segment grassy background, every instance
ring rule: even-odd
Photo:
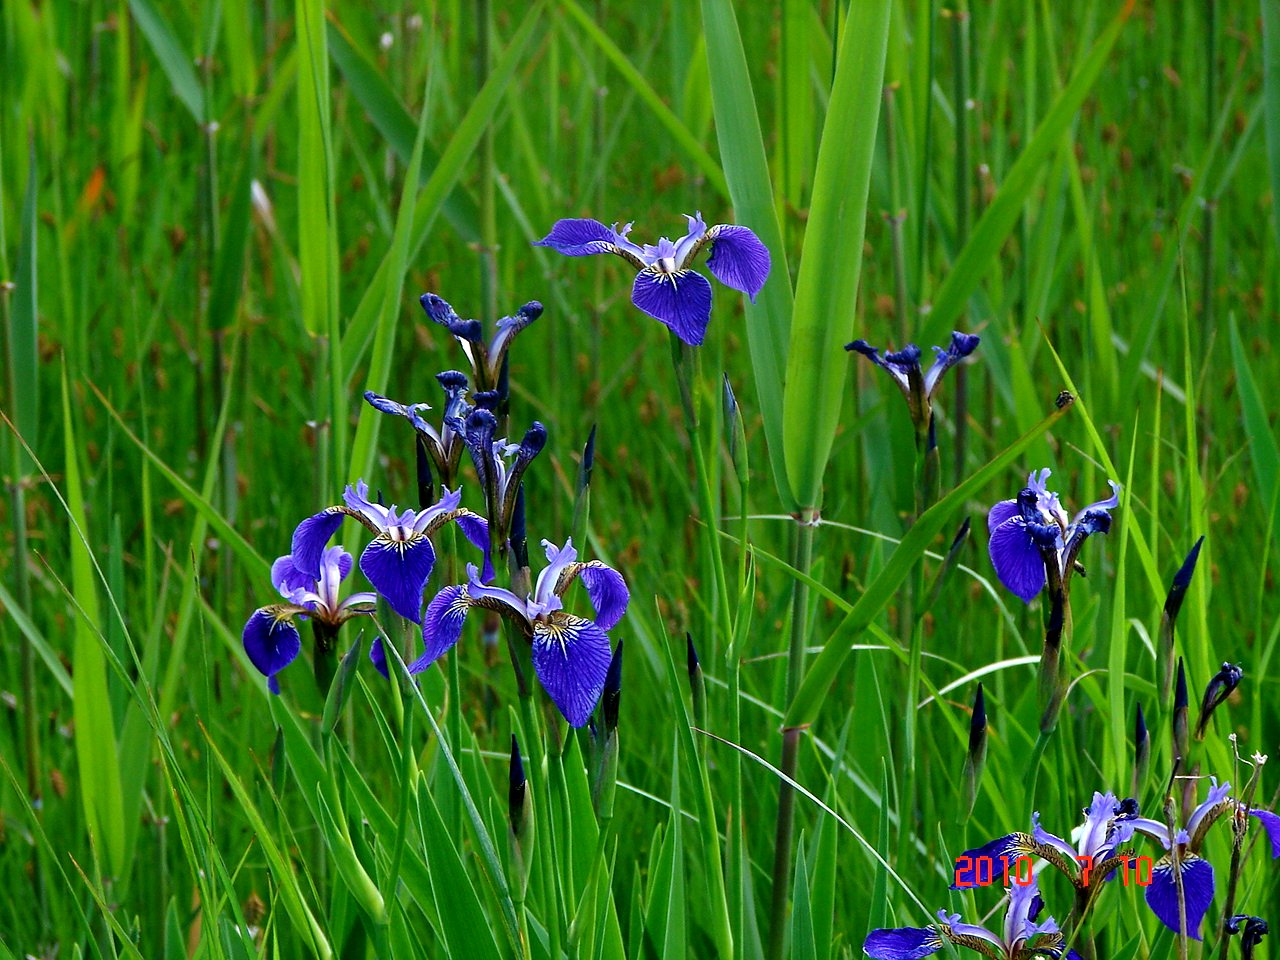
[[[482,956],[507,945],[454,939],[500,926],[503,900],[424,713],[405,731],[397,699],[364,662],[343,724],[327,733],[304,664],[286,673],[283,711],[239,651],[242,621],[272,595],[265,571],[297,523],[359,475],[401,502],[413,499],[411,440],[360,403],[362,389],[435,401],[434,373],[465,365],[457,345],[423,321],[415,297],[437,291],[466,316],[497,317],[534,298],[547,308],[512,351],[513,425],[543,420],[552,440],[528,478],[531,539],[569,535],[578,455],[592,424],[599,426],[589,546],[628,576],[633,608],[613,635],[627,640],[618,805],[602,868],[592,871],[595,823],[577,790],[585,733],[549,766],[539,839],[557,834],[556,861],[530,885],[532,935],[583,915],[582,955],[712,956],[727,908],[737,953],[753,957],[766,934],[777,778],[689,729],[680,636],[692,632],[706,671],[706,726],[775,764],[786,691],[795,507],[819,507],[806,634],[810,648],[856,644],[802,740],[797,779],[843,817],[843,827],[801,799],[791,956],[856,956],[869,925],[925,923],[938,905],[984,916],[996,893],[947,894],[952,858],[966,846],[1027,825],[1026,763],[1034,740],[1040,617],[998,586],[985,555],[984,510],[1046,464],[1069,508],[1100,499],[1109,476],[1128,491],[1110,536],[1089,542],[1075,594],[1074,686],[1033,801],[1050,830],[1066,832],[1093,789],[1130,790],[1134,704],[1143,703],[1155,742],[1143,808],[1156,810],[1171,757],[1153,650],[1167,582],[1198,535],[1208,540],[1178,631],[1195,700],[1222,659],[1242,662],[1247,678],[1195,757],[1205,772],[1239,781],[1225,735],[1238,733],[1243,754],[1277,748],[1275,645],[1280,629],[1271,587],[1280,456],[1271,424],[1280,90],[1266,71],[1261,23],[1277,21],[1275,3],[1138,5],[1126,20],[1104,2],[886,3],[883,100],[833,60],[876,76],[873,14],[790,0],[731,20],[727,3],[376,4],[15,0],[0,11],[0,272],[7,350],[1,471],[8,481],[0,556],[0,759],[0,955],[252,956],[251,924],[273,955],[346,954]],[[630,308],[622,263],[566,259],[532,245],[562,215],[636,222],[636,239],[676,234],[695,208],[711,223],[744,221],[772,240],[778,270],[751,316],[721,287],[702,359],[703,444],[722,511],[729,597],[714,596],[716,574],[664,330]],[[976,361],[945,383],[938,406],[945,492],[1046,416],[1058,391],[1072,386],[1078,405],[947,515],[935,551],[967,515],[977,531],[923,619],[922,710],[910,703],[902,592],[871,596],[867,629],[830,636],[881,575],[913,509],[913,440],[904,407],[884,375],[843,355],[843,341],[943,343],[953,326],[983,334]],[[504,847],[503,787],[514,684],[470,635],[458,650],[460,689],[438,670],[423,684],[425,703],[456,722],[452,746],[486,832]],[[751,582],[739,590],[739,489],[719,441],[719,371],[735,385],[750,442]],[[1168,955],[1136,890],[1113,890],[1096,916],[1101,957]],[[969,706],[981,675],[991,717],[991,754],[972,818],[958,809]],[[369,932],[345,848],[394,902],[389,946]],[[1247,861],[1242,907],[1266,917],[1275,877],[1259,853]],[[862,203],[851,166],[870,157],[864,241],[848,225]],[[725,650],[736,629],[743,658],[736,708]],[[822,126],[850,152],[819,166]],[[726,850],[726,908],[706,880]],[[1229,846],[1223,829],[1207,849],[1224,875]],[[904,753],[903,713],[916,716],[915,746]],[[1066,914],[1067,892],[1051,886],[1050,909]]]

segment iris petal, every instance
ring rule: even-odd
[[[373,641],[370,648],[369,657],[371,662],[375,668],[384,678],[389,679],[389,673],[385,648],[384,645],[384,639],[380,636],[376,636]]]
[[[771,266],[771,258],[768,249],[748,227],[734,225],[716,225],[707,234],[713,244],[712,252],[707,261],[707,268],[717,280],[734,289],[747,294],[753,302],[767,279]]]
[[[539,621],[534,624],[532,643],[532,659],[535,672],[552,700],[573,727],[585,725],[600,698],[612,656],[608,635],[596,623],[558,611],[549,621]]]
[[[550,247],[558,252],[568,256],[583,256],[617,252],[618,234],[608,226],[596,220],[588,218],[579,219],[561,219],[554,224],[550,233],[534,245]]]
[[[1020,508],[1016,499],[999,501],[990,510],[988,516],[988,527],[989,533],[1011,518],[1020,515]]]
[[[372,541],[361,555],[359,568],[379,593],[386,598],[396,612],[416,623],[421,623],[420,616],[422,594],[435,562],[435,553],[429,539],[423,534],[404,540],[393,540],[383,534]]]
[[[409,665],[409,672],[415,674],[419,673],[458,643],[467,613],[473,604],[464,585],[454,585],[442,589],[428,606],[423,624],[424,653]]]
[[[495,575],[491,557],[491,544],[487,521],[483,517],[470,513],[465,513],[456,518],[457,523],[467,540],[483,552],[483,570],[481,574],[481,582],[488,583],[494,579]]]
[[[1198,856],[1188,855],[1183,858],[1181,871],[1185,902],[1187,933],[1192,939],[1201,940],[1200,925],[1211,904],[1214,893],[1214,871],[1209,863]],[[1151,882],[1146,889],[1145,899],[1153,912],[1171,931],[1179,932],[1179,915],[1177,889],[1171,862],[1166,856],[1153,869]]]
[[[932,928],[897,928],[873,930],[867,937],[863,945],[864,953],[875,960],[918,960],[938,952],[943,946],[941,936]]]
[[[300,634],[289,616],[283,614],[276,608],[257,609],[248,620],[243,631],[242,640],[247,655],[255,667],[268,678],[273,693],[279,693],[278,684],[274,683],[276,674],[290,664],[300,654],[301,642]]]
[[[293,532],[290,552],[296,569],[306,575],[313,581],[319,580],[321,561],[326,544],[341,525],[346,514],[343,509],[331,507],[302,521]]]
[[[1021,517],[1014,517],[1004,522],[992,532],[989,542],[989,554],[1000,581],[1016,595],[1028,603],[1044,588],[1046,578],[1042,554]]]
[[[632,302],[639,309],[665,324],[685,343],[695,346],[702,344],[710,317],[712,302],[712,290],[709,282],[699,274],[690,270],[667,274],[651,268],[639,272],[633,286]]]
[[[1255,809],[1250,811],[1250,815],[1261,821],[1269,839],[1273,858],[1280,857],[1280,817],[1270,811]]]
[[[597,614],[595,623],[603,630],[608,631],[616,625],[625,613],[629,602],[629,592],[625,582],[620,573],[597,559],[583,564],[579,574]]]

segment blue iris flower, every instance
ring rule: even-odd
[[[938,910],[939,923],[923,928],[876,929],[868,935],[863,946],[864,953],[875,960],[919,960],[940,951],[946,942],[972,950],[985,956],[1005,960],[1029,960],[1034,957],[1079,959],[1075,951],[1066,951],[1064,935],[1052,917],[1038,921],[1044,905],[1034,876],[1028,885],[1010,885],[1003,928],[996,932],[980,925],[963,923],[959,914],[950,914],[944,910]]]
[[[1111,511],[1119,506],[1120,485],[1108,479],[1113,496],[1089,505],[1069,521],[1057,494],[1046,489],[1051,471],[1046,468],[1028,475],[1027,485],[1016,499],[1000,501],[991,508],[988,517],[990,558],[1001,582],[1027,604],[1044,588],[1046,581],[1046,563],[1056,563],[1056,575],[1066,587],[1075,565],[1075,561],[1086,538],[1095,533],[1106,533],[1111,527]]]
[[[425,402],[405,404],[369,391],[364,392],[365,401],[381,412],[407,419],[416,431],[443,487],[448,488],[455,484],[460,460],[465,445],[461,436],[454,430],[453,425],[467,416],[471,409],[466,398],[469,379],[460,371],[446,371],[437,375],[436,379],[444,390],[446,398],[441,422],[438,427],[421,415],[432,408]]]
[[[420,298],[420,303],[428,318],[447,329],[457,339],[467,356],[473,371],[473,382],[477,391],[502,390],[502,373],[509,349],[515,337],[537,319],[543,311],[542,303],[531,301],[518,308],[516,314],[498,319],[493,337],[486,342],[482,322],[474,319],[462,320],[448,302],[434,293],[425,293]]]
[[[709,282],[690,267],[704,246],[712,246],[706,267],[720,282],[749,296],[753,301],[767,279],[772,264],[769,251],[752,230],[743,226],[720,224],[708,228],[700,214],[686,217],[689,232],[677,241],[661,238],[657,245],[639,245],[627,239],[632,224],[608,226],[593,219],[563,219],[556,222],[550,233],[535,245],[548,246],[567,256],[584,256],[609,253],[623,258],[638,271],[632,289],[632,304],[667,326],[682,341],[695,347],[703,342],[712,307],[712,290]]]
[[[1220,784],[1211,776],[1211,787],[1205,801],[1195,807],[1185,824],[1171,836],[1168,825],[1152,819],[1136,818],[1130,822],[1134,830],[1155,839],[1168,851],[1154,866],[1150,885],[1146,889],[1146,900],[1153,913],[1171,930],[1179,933],[1179,916],[1177,888],[1172,855],[1174,844],[1179,846],[1179,866],[1183,890],[1188,934],[1194,939],[1201,940],[1201,923],[1211,904],[1215,890],[1214,868],[1199,855],[1209,830],[1223,815],[1231,814],[1236,817],[1252,816],[1261,823],[1268,837],[1273,858],[1280,857],[1280,816],[1260,808],[1250,808],[1230,797],[1230,783]]]
[[[374,613],[377,596],[371,592],[356,592],[342,600],[338,587],[351,571],[353,565],[352,556],[339,545],[322,550],[315,575],[301,569],[292,555],[282,556],[274,562],[271,572],[272,582],[286,602],[260,608],[251,615],[243,630],[242,641],[250,661],[267,678],[269,690],[277,695],[280,691],[277,675],[297,657],[301,648],[301,639],[293,618],[309,619],[326,627],[329,635],[354,615]]]
[[[981,341],[978,335],[953,332],[948,348],[933,347],[935,359],[926,372],[921,366],[922,351],[913,343],[898,351],[887,352],[882,356],[879,349],[860,339],[845,345],[847,351],[859,353],[888,373],[904,396],[919,438],[926,437],[932,418],[932,401],[945,372],[975,351]]]
[[[554,703],[573,727],[585,725],[603,693],[613,657],[608,633],[622,618],[629,602],[629,591],[620,573],[597,559],[580,563],[570,540],[561,547],[543,540],[548,563],[538,576],[531,593],[523,598],[507,589],[485,585],[475,565],[468,565],[468,583],[443,588],[428,605],[423,622],[424,653],[408,666],[410,673],[420,673],[457,643],[469,610],[478,607],[495,611],[511,620],[532,645],[533,670]],[[565,611],[563,597],[576,580],[581,580],[596,613],[592,620]]]
[[[354,518],[376,535],[360,557],[360,570],[397,613],[418,624],[424,589],[432,571],[436,556],[430,538],[445,523],[456,522],[468,540],[484,551],[486,579],[493,576],[489,553],[489,533],[485,519],[460,506],[461,490],[445,491],[439,502],[423,510],[398,510],[396,506],[387,507],[369,500],[367,483],[359,479],[354,489],[348,484],[344,493],[345,505],[333,506],[303,521],[295,530],[292,541],[292,556],[297,568],[305,574],[318,576],[324,547],[346,517]]]

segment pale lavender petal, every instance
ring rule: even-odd
[[[569,614],[556,613],[549,622],[541,621],[535,623],[532,641],[532,659],[535,672],[552,700],[573,727],[585,725],[600,698],[612,656],[612,651],[607,634],[592,622]]]
[[[863,945],[864,953],[874,960],[920,960],[939,951],[943,945],[942,937],[934,928],[896,928],[873,930],[867,937]]]
[[[483,517],[468,513],[458,517],[456,521],[464,536],[469,542],[481,550],[483,554],[483,571],[480,576],[482,582],[487,583],[492,582],[495,576],[491,555],[491,544],[487,520]]]
[[[682,269],[691,265],[691,260],[696,254],[707,234],[707,227],[699,211],[692,216],[685,215],[688,226],[688,231],[686,236],[677,241],[671,251],[671,255],[678,266]]]
[[[1032,837],[1038,843],[1054,848],[1069,862],[1073,861],[1077,851],[1067,840],[1047,832],[1039,825],[1040,814],[1036,811],[1033,815],[1033,824]]]
[[[588,218],[558,220],[548,235],[533,245],[550,247],[567,256],[582,256],[618,252],[618,242],[622,238],[619,233],[599,221]]]
[[[994,531],[1001,524],[1015,516],[1020,516],[1020,509],[1016,499],[1000,501],[991,508],[988,515],[988,527],[989,533]]]
[[[771,258],[768,249],[748,227],[734,225],[718,225],[711,228],[707,235],[712,242],[712,252],[707,262],[707,268],[717,280],[734,289],[747,294],[753,302],[767,279],[771,266]]]
[[[999,578],[1004,585],[1027,604],[1044,588],[1046,577],[1042,555],[1021,517],[1014,517],[1001,524],[992,532],[989,542],[989,555]]]
[[[1280,817],[1269,811],[1258,809],[1252,809],[1249,814],[1261,822],[1267,834],[1270,844],[1273,858],[1280,857]]]
[[[464,585],[454,585],[442,589],[428,605],[423,624],[424,653],[408,665],[409,673],[416,674],[421,672],[455,645],[459,640],[468,611],[473,604]]]
[[[1202,940],[1200,925],[1211,904],[1214,894],[1214,871],[1210,864],[1198,856],[1188,855],[1182,861],[1182,882],[1184,894],[1187,932],[1193,940]],[[1145,896],[1148,906],[1167,927],[1176,933],[1180,932],[1177,888],[1171,861],[1165,857],[1153,868],[1151,883],[1147,886]]]
[[[299,590],[314,592],[317,583],[315,577],[309,577],[295,565],[292,555],[287,555],[276,558],[271,569],[271,583],[286,599]]]
[[[503,317],[497,321],[497,330],[488,350],[490,364],[496,369],[500,366],[505,355],[516,335],[535,321],[543,311],[543,305],[535,300],[522,305],[515,315]]]
[[[416,623],[420,623],[420,611],[423,592],[435,562],[435,553],[429,539],[423,534],[407,540],[392,540],[384,536],[376,537],[360,556],[360,569],[379,593],[386,598],[397,613]]]
[[[611,630],[619,621],[625,613],[629,602],[629,591],[621,574],[597,559],[586,563],[579,573],[596,613],[596,623],[603,631]]]
[[[663,273],[650,268],[639,272],[633,286],[632,302],[639,309],[665,324],[685,343],[694,346],[702,344],[710,317],[712,302],[712,290],[709,282],[698,273],[688,270],[675,273]]]
[[[1228,781],[1219,785],[1215,777],[1211,777],[1211,786],[1206,799],[1195,808],[1185,824],[1185,828],[1188,834],[1195,836],[1203,820],[1212,814],[1220,815],[1215,809],[1229,798],[1231,785]]]
[[[275,675],[287,666],[298,656],[301,646],[300,635],[289,614],[270,608],[260,608],[251,615],[243,630],[242,639],[245,651],[253,665],[270,681],[274,681]],[[279,693],[278,684],[274,684],[271,692]]]
[[[321,573],[321,562],[326,544],[341,525],[346,514],[341,508],[331,507],[301,522],[292,534],[291,553],[293,564],[297,570],[309,577],[310,581],[318,581]]]

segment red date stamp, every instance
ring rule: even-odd
[[[993,885],[999,879],[1006,888],[1011,885],[1010,875],[1012,871],[1012,883],[1021,886],[1031,885],[1033,878],[1033,857],[1020,856],[1012,860],[1006,856],[993,857],[985,856],[961,856],[956,859],[954,887],[965,888]],[[1112,869],[1112,873],[1120,872],[1125,887],[1132,882],[1139,886],[1148,886],[1152,881],[1153,859],[1147,855],[1121,861],[1119,867]],[[1080,886],[1088,887],[1094,866],[1093,857],[1085,855],[1075,857],[1080,866]]]

